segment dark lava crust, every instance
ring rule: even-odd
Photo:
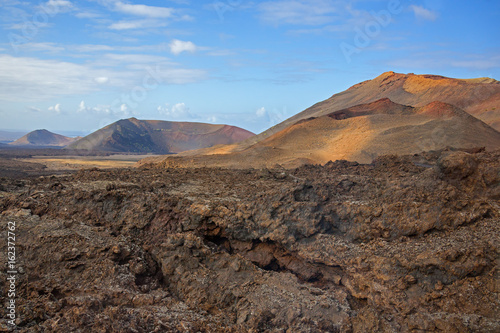
[[[276,169],[252,170],[190,169],[88,170],[69,175],[34,177],[22,179],[2,178],[0,192],[1,245],[0,262],[7,263],[7,221],[15,222],[18,274],[16,303],[18,314],[17,331],[24,332],[500,332],[498,261],[500,239],[500,153],[444,151],[404,157],[385,156],[368,165],[339,161],[322,166],[305,166],[295,170]],[[0,272],[1,304],[7,304],[7,276],[5,268]],[[7,330],[6,316],[1,317],[0,330]]]

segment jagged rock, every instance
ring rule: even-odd
[[[453,152],[447,155],[441,157],[437,162],[440,170],[443,176],[452,179],[461,180],[473,174],[477,169],[477,162],[473,155],[464,152],[458,151],[460,152]]]
[[[322,166],[308,165],[284,173],[283,169],[249,170],[191,169],[88,170],[57,177],[57,182],[49,177],[24,179],[21,187],[15,179],[6,178],[2,185],[6,192],[0,197],[1,223],[16,222],[16,242],[19,266],[17,303],[19,332],[412,332],[494,332],[500,330],[500,306],[497,274],[500,238],[500,152],[443,150],[412,156],[385,156],[368,165],[339,161]],[[6,244],[1,242],[0,262],[7,262]],[[0,273],[0,289],[6,289],[6,272]],[[2,293],[0,300],[4,304],[7,296]],[[2,317],[0,327],[7,327]]]

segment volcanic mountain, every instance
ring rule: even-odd
[[[12,142],[8,145],[23,146],[46,146],[63,147],[73,142],[79,138],[74,138],[68,137],[53,133],[49,131],[44,129],[39,130],[35,130]]]
[[[417,107],[424,106],[434,101],[438,101],[450,104],[463,110],[488,124],[500,132],[500,82],[490,78],[466,79],[457,79],[434,75],[401,74],[392,72],[386,72],[372,80],[365,81],[355,85],[348,89],[314,105],[253,138],[248,142],[255,143],[294,124],[299,120],[326,115],[333,112],[362,104],[373,102],[382,98],[388,98],[395,103]]]
[[[238,166],[244,158],[254,166],[271,165],[278,163],[292,166],[304,163],[322,163],[329,160],[344,159],[367,163],[380,154],[399,153],[409,154],[431,149],[439,149],[449,146],[464,148],[475,146],[483,146],[491,149],[500,147],[498,139],[500,127],[500,82],[490,78],[468,79],[457,79],[434,75],[400,74],[388,71],[374,79],[359,83],[346,90],[318,103],[261,133],[237,144],[190,151],[167,161],[159,158],[146,160],[142,163],[155,163],[184,166],[188,163],[207,165]]]
[[[235,143],[253,137],[253,133],[237,127],[226,125],[218,125],[189,122],[176,122],[152,120],[139,120],[134,118],[120,120],[105,127],[71,144],[66,148],[73,149],[81,149],[99,151],[152,153],[165,154],[178,153],[188,150],[209,147],[216,145]]]
[[[249,165],[256,167],[271,167],[277,164],[287,167],[293,167],[306,163],[325,163],[331,160],[346,160],[369,163],[379,155],[390,154],[412,154],[427,150],[438,150],[449,146],[463,148],[484,147],[488,149],[498,149],[500,145],[500,132],[455,106],[441,102],[433,102],[421,107],[414,107],[396,103],[386,98],[369,103],[355,106],[313,117],[302,119],[269,137],[245,149],[225,154],[217,154],[195,155],[171,158],[146,159],[142,163],[158,163],[164,166],[176,166],[201,165],[208,166],[245,167]]]
[[[386,98],[370,103],[356,106],[317,117],[302,120],[249,148],[246,153],[256,150],[265,152],[266,160],[282,164],[286,164],[298,159],[306,159],[314,163],[325,163],[331,160],[348,160],[369,163],[379,155],[392,154],[402,155],[416,153],[426,150],[436,150],[449,146],[463,148],[468,148],[484,146],[488,149],[500,148],[500,133],[486,124],[454,106],[440,102],[433,102],[422,107],[414,107],[397,104]]]

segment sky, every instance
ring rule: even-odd
[[[62,134],[87,134],[120,119],[129,118],[203,122],[234,125],[259,133],[314,104],[359,82],[371,79],[387,71],[421,74],[435,74],[459,78],[490,77],[500,80],[500,1],[496,0],[353,0],[287,0],[265,1],[233,0],[200,1],[188,0],[66,0],[32,1],[0,0],[0,129],[29,131],[42,128]]]

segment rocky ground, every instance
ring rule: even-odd
[[[385,156],[368,165],[339,161],[320,166],[304,166],[297,169],[228,170],[222,169],[153,169],[83,170],[72,174],[49,176],[3,177],[0,184],[1,242],[0,262],[7,263],[7,222],[16,222],[16,250],[18,265],[16,304],[17,308],[16,330],[20,332],[500,332],[500,312],[498,268],[500,235],[500,151],[490,153],[479,151],[443,151],[403,157]],[[6,304],[8,287],[6,269],[0,272],[1,304]],[[9,330],[6,317],[1,315],[0,332]]]

